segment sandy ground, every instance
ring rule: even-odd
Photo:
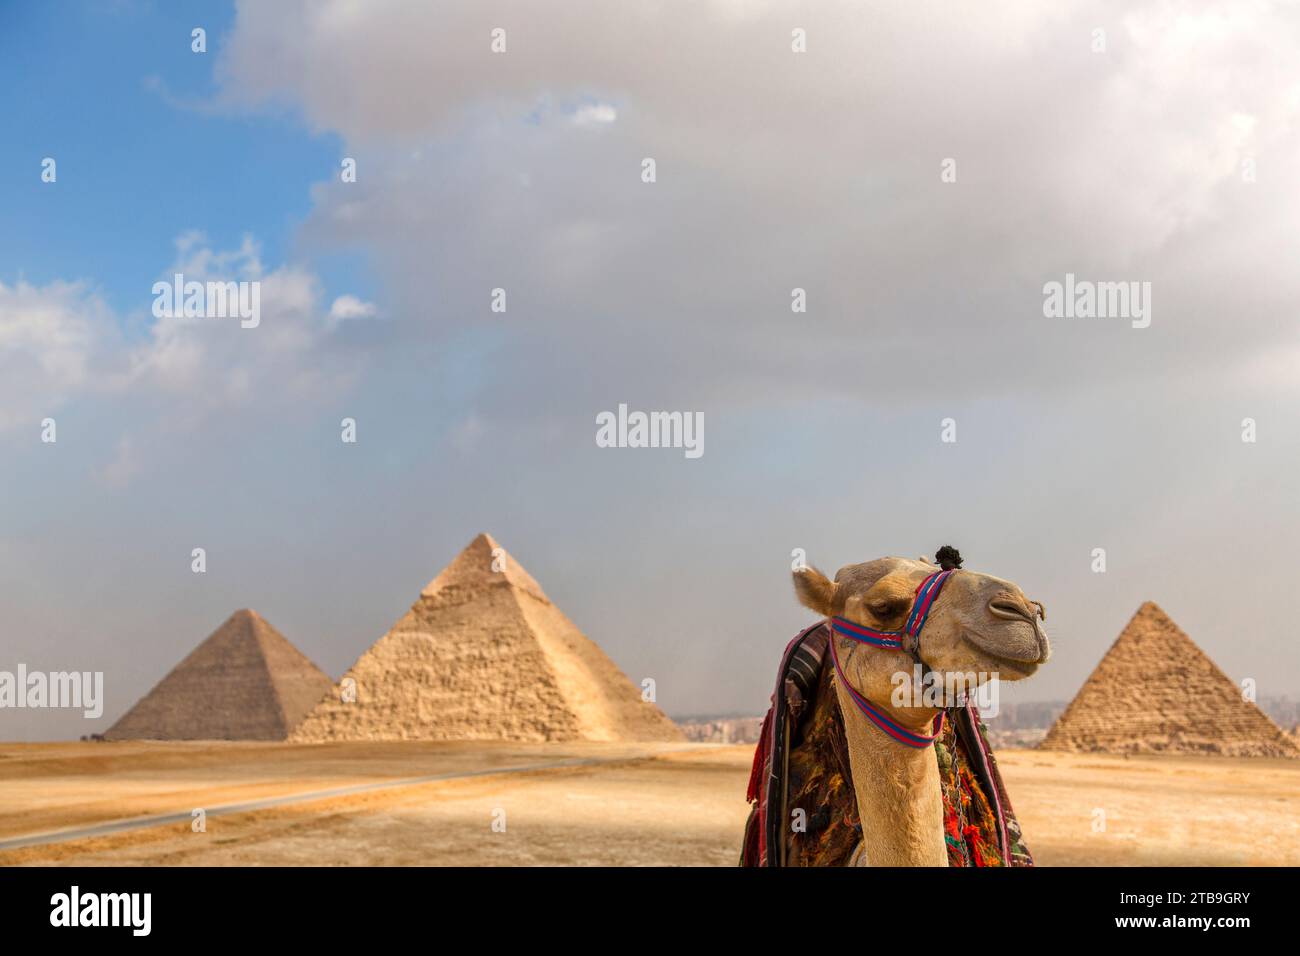
[[[148,814],[162,814],[314,790],[453,772],[492,771],[564,758],[602,761],[598,765],[504,773],[387,789],[225,816],[210,816],[202,834],[181,823],[0,853],[0,864],[159,865],[734,865],[747,808],[743,798],[753,747],[657,745],[536,745],[429,743],[289,745],[277,744],[121,744],[0,745],[0,839]],[[998,756],[1028,841],[1040,864],[1121,864],[1300,865],[1300,761],[1108,757],[1004,750]],[[1094,831],[1097,810],[1104,811],[1105,831]]]
[[[1300,866],[1300,760],[1276,758],[1178,757],[1145,756],[1125,757],[1023,750],[998,752],[997,756],[1010,796],[1035,859],[1042,865],[1127,865]],[[1093,831],[1097,820],[1104,822],[1104,831]]]

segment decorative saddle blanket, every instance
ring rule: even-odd
[[[824,620],[799,633],[785,649],[772,702],[756,750],[747,796],[753,806],[746,828],[741,857],[742,866],[841,866],[849,864],[861,838],[861,828],[850,772],[843,722],[834,688],[834,668],[827,662],[830,630]],[[947,709],[942,731],[933,744],[943,790],[945,835],[950,866],[1033,866],[1032,858],[1024,843],[977,710],[971,703]],[[795,810],[802,810],[803,827],[790,826]]]

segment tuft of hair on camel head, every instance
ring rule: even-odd
[[[955,547],[948,545],[944,545],[936,552],[935,557],[936,561],[942,570],[947,571],[961,568],[962,564],[962,558],[959,551]]]

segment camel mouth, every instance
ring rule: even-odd
[[[1042,652],[1032,660],[1028,660],[1004,655],[991,650],[985,645],[974,639],[969,635],[963,635],[963,639],[970,649],[986,661],[991,671],[997,674],[1000,679],[1014,681],[1031,677],[1047,659],[1047,654]]]
[[[995,671],[999,679],[1013,681],[1025,679],[1035,674],[1040,667],[1039,663],[1016,662],[1005,659],[994,659]]]

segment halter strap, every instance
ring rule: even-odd
[[[893,649],[902,649],[902,642],[899,636],[900,632],[892,631],[881,631],[863,626],[835,616],[832,620],[832,629],[837,632],[860,642],[875,646]]]
[[[833,635],[830,641],[833,662],[841,683],[859,710],[876,726],[898,742],[919,749],[931,745],[942,731],[944,715],[942,711],[936,716],[932,729],[933,733],[928,736],[915,734],[899,725],[854,689],[845,675],[839,661]]]
[[[945,582],[955,569],[950,569],[930,575],[919,587],[906,627],[907,633],[917,639],[919,650],[919,640],[922,629],[927,620],[933,604]]]
[[[840,634],[862,643],[881,648],[907,650],[920,664],[920,640],[922,631],[935,601],[945,582],[955,569],[949,569],[929,575],[918,588],[904,629],[900,631],[881,631],[836,616],[831,619],[832,634],[829,640],[834,665],[841,683],[858,709],[876,726],[898,742],[916,748],[922,748],[931,745],[942,731],[944,712],[940,711],[932,727],[932,736],[918,735],[904,728],[869,701],[851,686],[840,664],[834,634]],[[904,638],[910,638],[911,648],[905,648]]]

